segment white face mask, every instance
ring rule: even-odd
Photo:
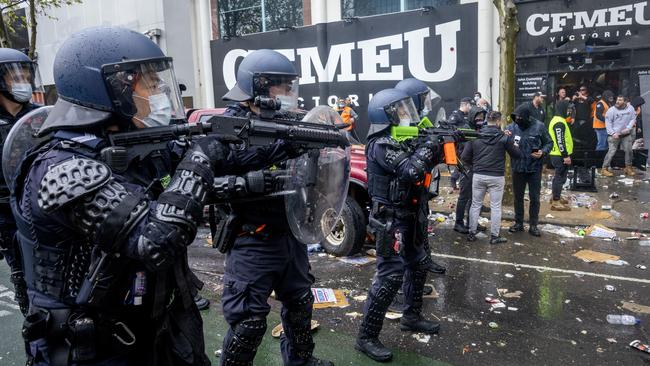
[[[281,104],[280,109],[282,111],[291,111],[297,109],[297,102],[296,98],[293,97],[288,95],[277,95],[276,98],[279,99]]]
[[[145,126],[149,127],[164,126],[168,125],[171,119],[172,109],[171,103],[167,95],[163,93],[152,95],[147,98],[135,95],[134,96],[148,100],[150,111],[149,115],[143,119],[139,119]]]
[[[30,83],[13,83],[11,89],[11,94],[17,102],[22,103],[28,102],[32,96],[32,87]]]

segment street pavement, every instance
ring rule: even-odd
[[[509,234],[505,225],[502,234],[510,241],[493,247],[483,238],[471,244],[452,230],[449,221],[434,224],[430,242],[434,260],[448,267],[447,275],[432,275],[427,282],[435,287],[436,295],[425,300],[424,315],[442,322],[440,335],[418,339],[399,330],[398,321],[386,319],[381,338],[395,353],[394,365],[650,365],[650,356],[627,346],[635,339],[650,343],[650,270],[638,269],[637,265],[650,266],[650,246],[642,246],[638,240],[607,241],[590,237],[570,239],[545,231],[540,239],[526,233]],[[374,265],[354,266],[322,253],[313,253],[309,257],[316,280],[315,286],[344,290],[350,305],[345,308],[314,309],[314,318],[321,324],[315,332],[316,356],[332,360],[337,365],[369,365],[376,364],[353,349],[354,341],[361,319],[354,314],[362,312],[363,299],[374,273]],[[204,227],[189,250],[191,267],[207,283],[202,294],[212,300],[211,310],[203,312],[207,353],[216,365],[227,326],[222,317],[219,302],[224,256],[211,247],[207,240],[207,231]],[[592,217],[614,189],[621,196],[612,203],[620,215],[614,223],[639,231],[648,231],[648,221],[639,218],[639,210],[647,209],[650,186],[639,179],[632,187],[619,187],[614,180],[599,180],[599,202],[590,209],[577,208],[557,222],[572,232],[599,220]],[[20,365],[23,361],[19,329],[22,318],[12,297],[7,266],[0,264],[0,332],[4,341],[0,343],[0,365]],[[280,304],[270,298],[269,329],[256,359],[255,365],[280,365],[279,340],[271,337],[271,329],[279,323]],[[630,264],[622,266],[602,263],[587,263],[572,255],[583,248],[618,256]],[[607,314],[629,314],[641,319],[639,326],[611,325],[606,322]],[[500,298],[507,307],[494,310],[486,300],[488,296]],[[624,238],[632,234],[626,231],[617,231],[618,236]],[[607,285],[613,286],[615,291],[606,290]]]

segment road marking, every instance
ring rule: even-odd
[[[0,317],[4,317],[12,314],[13,313],[5,310],[0,310]]]
[[[11,308],[15,310],[19,310],[21,308],[18,305],[1,300],[0,301],[0,306],[5,306]]]
[[[577,274],[587,276],[626,281],[650,284],[650,279],[646,279],[627,277],[604,274],[597,273],[563,269],[544,266],[531,265],[500,261],[490,260],[478,258],[466,257],[432,252],[431,255],[437,257],[453,259],[490,264],[511,266],[516,267],[527,268],[544,271],[548,271],[564,273]]]

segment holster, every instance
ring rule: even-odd
[[[236,214],[231,213],[224,217],[218,224],[216,232],[217,232],[217,236],[213,242],[213,246],[217,248],[221,253],[226,253],[230,251],[234,244],[239,228],[241,227],[242,221]]]
[[[377,255],[384,257],[393,256],[398,254],[394,248],[395,240],[393,226],[395,215],[395,211],[391,208],[387,206],[381,206],[377,203],[373,201],[373,206],[369,216],[368,232],[374,236],[375,240]]]

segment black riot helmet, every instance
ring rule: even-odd
[[[173,70],[172,59],[166,56],[154,42],[144,35],[128,29],[116,27],[96,27],[85,29],[74,34],[64,42],[55,57],[53,75],[59,98],[40,131],[40,135],[59,129],[86,129],[101,126],[109,122],[125,129],[134,125],[141,128],[168,124],[174,120],[183,120],[185,116],[178,86]]]
[[[9,48],[0,48],[0,93],[10,100],[16,103],[23,104],[29,102],[34,92],[43,93],[43,88],[37,66],[27,55],[17,50]]]
[[[285,56],[279,52],[267,49],[260,49],[249,53],[242,61],[236,73],[236,85],[223,96],[223,100],[240,102],[251,101],[264,109],[282,109],[287,111],[297,108],[298,102],[298,74],[292,62]],[[280,103],[276,104],[277,99]]]

